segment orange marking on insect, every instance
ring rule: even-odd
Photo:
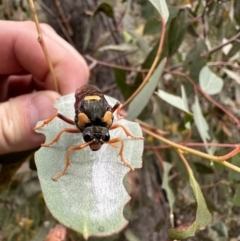
[[[86,96],[85,95],[84,100],[100,100],[101,98],[102,97],[95,95],[91,95],[93,96]]]
[[[112,125],[113,119],[113,115],[111,111],[106,111],[106,112],[103,117],[102,120],[103,122],[107,124],[107,127],[110,127]]]
[[[88,123],[90,123],[90,121],[86,114],[82,113],[79,113],[78,116],[78,125],[80,128],[84,128],[84,126]]]

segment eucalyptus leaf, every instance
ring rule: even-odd
[[[171,170],[173,166],[173,165],[167,162],[163,162],[164,168],[164,170],[162,180],[162,187],[165,191],[166,192],[169,205],[170,210],[170,214],[173,214],[173,208],[175,200],[175,196],[172,189],[169,184],[170,180],[169,179],[169,173]]]
[[[195,101],[193,105],[192,104],[192,109],[194,117],[194,122],[202,139],[204,143],[208,143],[207,142],[210,138],[208,131],[209,131],[209,127],[207,122],[204,116],[203,115],[199,102],[198,98],[199,97],[195,96]],[[206,150],[209,151],[211,150],[206,147]]]
[[[156,34],[160,35],[159,34],[161,31],[161,25],[159,19],[153,18],[149,18],[151,19],[147,19],[147,21],[144,27],[143,34],[146,35],[152,35]]]
[[[195,124],[204,143],[206,143],[210,138],[209,133],[208,135],[209,127],[204,116],[203,115],[199,102],[198,98],[199,97],[195,96],[195,102],[192,107],[193,112],[194,116],[194,120]]]
[[[186,98],[186,96],[184,88],[181,88],[182,94],[182,98],[178,96],[171,94],[168,93],[164,91],[159,89],[157,93],[160,98],[168,103],[173,106],[187,113],[191,114],[189,110],[188,105]]]
[[[208,51],[207,45],[206,44],[203,40],[199,40],[192,48],[188,53],[184,62],[183,68],[184,66],[184,71],[189,71],[189,74],[192,79],[196,82],[198,81],[199,77],[200,70],[201,70],[203,66],[205,66],[207,62],[206,58],[204,58],[200,55],[203,53]]]
[[[238,0],[234,0],[234,9],[233,7],[234,11],[234,17],[235,19],[239,26],[240,24],[240,1]]]
[[[239,173],[233,170],[229,170],[228,178],[229,178],[231,182],[233,181],[238,182],[240,181],[240,177]],[[231,158],[231,163],[236,166],[239,167],[240,167],[240,156],[238,155],[236,155]]]
[[[209,95],[214,95],[220,93],[222,89],[223,85],[223,80],[219,77],[213,72],[210,70],[208,66],[204,66],[201,70],[199,76],[199,80],[201,89],[206,93]]]
[[[165,0],[149,0],[149,1],[155,8],[164,19],[166,23],[168,21],[169,13],[167,5]]]
[[[100,12],[102,12],[107,16],[110,18],[114,19],[114,12],[112,6],[107,3],[101,3],[100,6],[99,4],[91,17],[89,22],[88,27],[85,34],[84,39],[83,49],[85,50],[86,49],[88,45],[90,40],[91,34],[92,29],[95,18]]]
[[[167,37],[169,51],[168,55],[171,56],[177,51],[178,51],[179,47],[181,44],[183,40],[188,26],[187,15],[188,10],[186,9],[182,10],[180,10],[177,16],[170,21],[170,24]]]
[[[232,79],[238,84],[240,84],[240,75],[237,73],[233,71],[229,70],[225,68],[223,68],[223,71]]]
[[[226,239],[230,238],[229,237],[228,229],[227,225],[223,222],[219,221],[220,222],[215,223],[211,228],[217,232],[220,237],[224,237]]]
[[[234,196],[232,200],[233,204],[236,206],[240,206],[240,189],[239,185],[236,189]]]
[[[190,117],[189,115],[190,111],[189,110],[188,101],[185,89],[183,85],[181,85],[181,90],[182,100],[184,104],[185,108],[187,108],[187,109],[189,113],[185,114],[185,118],[183,119],[188,120],[190,121],[187,121],[186,121],[184,126],[185,126],[186,129],[190,129],[191,127],[190,120],[194,117],[193,116],[192,113]]]
[[[151,49],[147,41],[142,37],[133,31],[132,30],[128,30],[129,33],[135,40],[136,38],[137,44],[138,45],[140,50],[143,52],[145,57],[148,55],[151,50]]]
[[[177,228],[173,228],[169,229],[169,234],[171,238],[181,240],[195,235],[195,232],[201,228],[205,227],[210,221],[212,216],[207,207],[206,203],[199,185],[196,180],[191,169],[189,167],[188,169],[189,179],[191,187],[193,191],[197,204],[196,217],[193,223],[184,225],[184,224]]]
[[[136,46],[126,43],[121,43],[123,44],[115,45],[106,45],[98,49],[98,51],[105,51],[109,50],[119,52],[135,51],[137,48]]]
[[[119,146],[115,148],[107,144],[103,144],[100,150],[94,152],[88,147],[81,150],[71,152],[70,160],[72,165],[67,169],[66,174],[60,177],[57,181],[53,181],[52,177],[64,169],[66,152],[70,146],[81,145],[83,142],[82,134],[78,133],[73,134],[69,133],[65,133],[60,138],[57,143],[49,147],[42,147],[35,155],[36,164],[44,198],[49,209],[53,216],[66,226],[82,234],[86,240],[90,236],[105,236],[118,232],[126,226],[128,222],[123,215],[124,206],[128,202],[130,198],[123,184],[123,177],[129,172],[129,168],[123,165],[120,160],[119,154]],[[143,140],[135,140],[127,137],[121,127],[110,131],[111,138],[121,137],[124,141],[125,147],[124,146],[123,157],[135,168],[140,168],[142,165],[141,157],[143,150]],[[46,143],[52,141],[59,131],[72,126],[57,118],[56,118],[38,131],[46,136]],[[54,107],[62,114],[69,118],[74,119],[75,112],[73,107],[75,102],[74,93],[60,98],[58,103]],[[124,119],[118,119],[113,122],[124,125],[134,136],[142,136],[141,127],[136,123],[128,121]],[[114,105],[117,101],[115,99],[105,96],[110,105]]]
[[[153,93],[156,87],[163,70],[165,62],[165,59],[163,59],[159,64],[150,78],[149,82],[147,83],[141,91],[133,100],[130,104],[128,110],[127,119],[132,120],[134,120],[141,112],[147,104]]]

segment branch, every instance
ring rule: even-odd
[[[176,143],[169,140],[143,127],[142,126],[142,130],[146,133],[167,144],[174,148],[179,149],[185,152],[190,153],[209,160],[212,161],[216,162],[225,166],[235,171],[240,173],[240,167],[238,167],[228,162],[226,162],[226,160],[234,156],[240,152],[240,145],[237,146],[234,150],[223,156],[215,156],[190,148],[187,147]]]
[[[53,66],[49,57],[48,52],[44,43],[44,42],[43,38],[42,33],[39,22],[36,12],[33,0],[29,0],[29,3],[33,16],[36,26],[38,34],[38,40],[41,46],[43,51],[49,67],[51,75],[52,75],[53,82],[55,89],[56,92],[59,92],[58,84],[56,78],[54,71]]]
[[[236,41],[240,36],[240,32],[238,33],[231,38],[226,42],[219,45],[211,49],[210,51],[202,53],[201,56],[202,57],[207,57],[220,49],[229,44]]]

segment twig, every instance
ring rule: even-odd
[[[162,16],[161,20],[162,24],[162,31],[159,46],[157,53],[157,54],[151,67],[147,75],[140,86],[138,88],[126,102],[123,103],[122,108],[126,107],[139,93],[144,87],[148,82],[151,76],[156,68],[157,65],[161,56],[162,51],[165,37],[166,29],[166,24],[164,19]]]
[[[70,37],[71,36],[73,35],[73,31],[69,23],[69,19],[68,21],[67,19],[64,12],[60,1],[58,0],[54,0],[56,6],[60,17],[62,22],[66,29]]]
[[[179,149],[185,152],[190,153],[209,160],[212,161],[216,162],[225,166],[240,173],[240,167],[238,167],[228,162],[226,162],[226,160],[234,156],[240,152],[240,145],[237,146],[234,150],[223,156],[214,156],[188,147],[178,144],[167,139],[143,127],[142,126],[142,130],[146,133],[167,144],[174,148]]]
[[[145,122],[140,120],[141,119],[135,119],[134,121],[138,123],[142,126],[148,128],[150,130],[155,131],[153,132],[157,133],[161,135],[167,135],[171,133],[168,131],[164,131],[159,129],[155,126],[149,124]]]
[[[188,162],[185,157],[181,151],[182,150],[177,149],[177,152],[179,156],[182,160],[188,171],[188,172],[192,172],[192,170],[189,164],[188,163]]]
[[[223,66],[230,66],[232,68],[236,69],[240,69],[240,65],[236,63],[236,64],[231,63],[227,62],[219,61],[215,61],[217,62],[208,62],[207,65],[210,66],[218,66],[216,67]]]
[[[50,59],[45,45],[44,42],[43,38],[42,33],[39,22],[36,12],[33,0],[29,0],[29,4],[31,8],[33,16],[36,26],[38,34],[38,40],[41,46],[43,51],[48,64],[53,81],[54,87],[56,92],[59,92],[58,84],[56,78],[54,71],[53,66]]]
[[[43,0],[37,0],[37,1],[42,8],[50,15],[55,19],[64,35],[69,43],[74,47],[75,47],[75,45],[68,31],[63,24],[61,20],[51,9],[46,6],[46,4],[41,1]]]
[[[98,64],[109,67],[114,68],[120,69],[128,71],[143,73],[149,72],[147,71],[149,70],[141,69],[143,70],[139,69],[133,67],[123,66],[111,63],[106,63],[108,62],[98,60],[88,55],[85,55],[84,57],[89,60],[93,62],[93,66],[96,66],[94,65]]]
[[[178,144],[183,145],[189,147],[204,147],[208,146],[208,147],[212,146],[217,147],[234,148],[238,147],[240,145],[236,144],[231,144],[225,143],[227,144],[217,143],[187,143],[183,142],[185,143],[180,143]],[[159,150],[171,148],[171,146],[167,145],[161,145],[155,146],[145,145],[144,148],[150,150]]]
[[[163,171],[164,172],[165,171],[163,158],[161,156],[157,150],[153,150],[154,153],[160,164]]]
[[[219,45],[211,49],[210,51],[202,53],[201,56],[202,57],[207,57],[220,49],[229,44],[237,40],[240,36],[240,32],[238,33],[231,38],[226,42]]]

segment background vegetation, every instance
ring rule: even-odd
[[[197,221],[196,230],[188,240],[240,240],[239,227],[240,200],[239,173],[213,161],[209,156],[200,155],[196,150],[219,157],[234,151],[229,157],[228,161],[238,168],[240,164],[238,151],[240,119],[239,105],[240,97],[240,0],[206,0],[201,1],[193,0],[167,0],[169,12],[164,44],[160,60],[164,60],[164,67],[160,72],[154,89],[158,93],[150,94],[145,107],[139,115],[128,113],[132,119],[138,118],[143,130],[152,131],[165,139],[158,140],[150,133],[146,134],[143,169],[129,175],[131,201],[125,210],[131,224],[118,235],[102,240],[173,240],[168,237],[167,228],[178,227],[180,231],[186,231],[192,222]],[[81,1],[38,1],[38,10],[41,21],[48,21],[57,29],[59,33],[78,49],[86,58],[92,71],[91,82],[101,87],[103,92],[119,98],[123,102],[130,97],[143,80],[152,65],[157,53],[160,39],[163,35],[159,12],[147,0],[125,1],[108,1],[101,5],[96,1],[88,1],[88,7]],[[1,168],[0,225],[0,240],[43,240],[57,223],[46,208],[35,171],[32,159],[21,164],[25,157],[21,158],[12,155],[0,159],[5,161]],[[0,19],[23,21],[29,19],[30,13],[28,5],[25,1],[0,1]],[[77,234],[58,225],[58,231],[69,240],[82,240]],[[206,221],[208,214],[205,203],[213,218],[204,229],[200,223]],[[137,105],[141,107],[147,96],[143,95]],[[182,151],[178,152],[173,143],[179,143]],[[204,211],[205,215],[199,219],[197,215]],[[191,152],[183,147],[191,147]],[[5,165],[11,161],[15,164]]]

